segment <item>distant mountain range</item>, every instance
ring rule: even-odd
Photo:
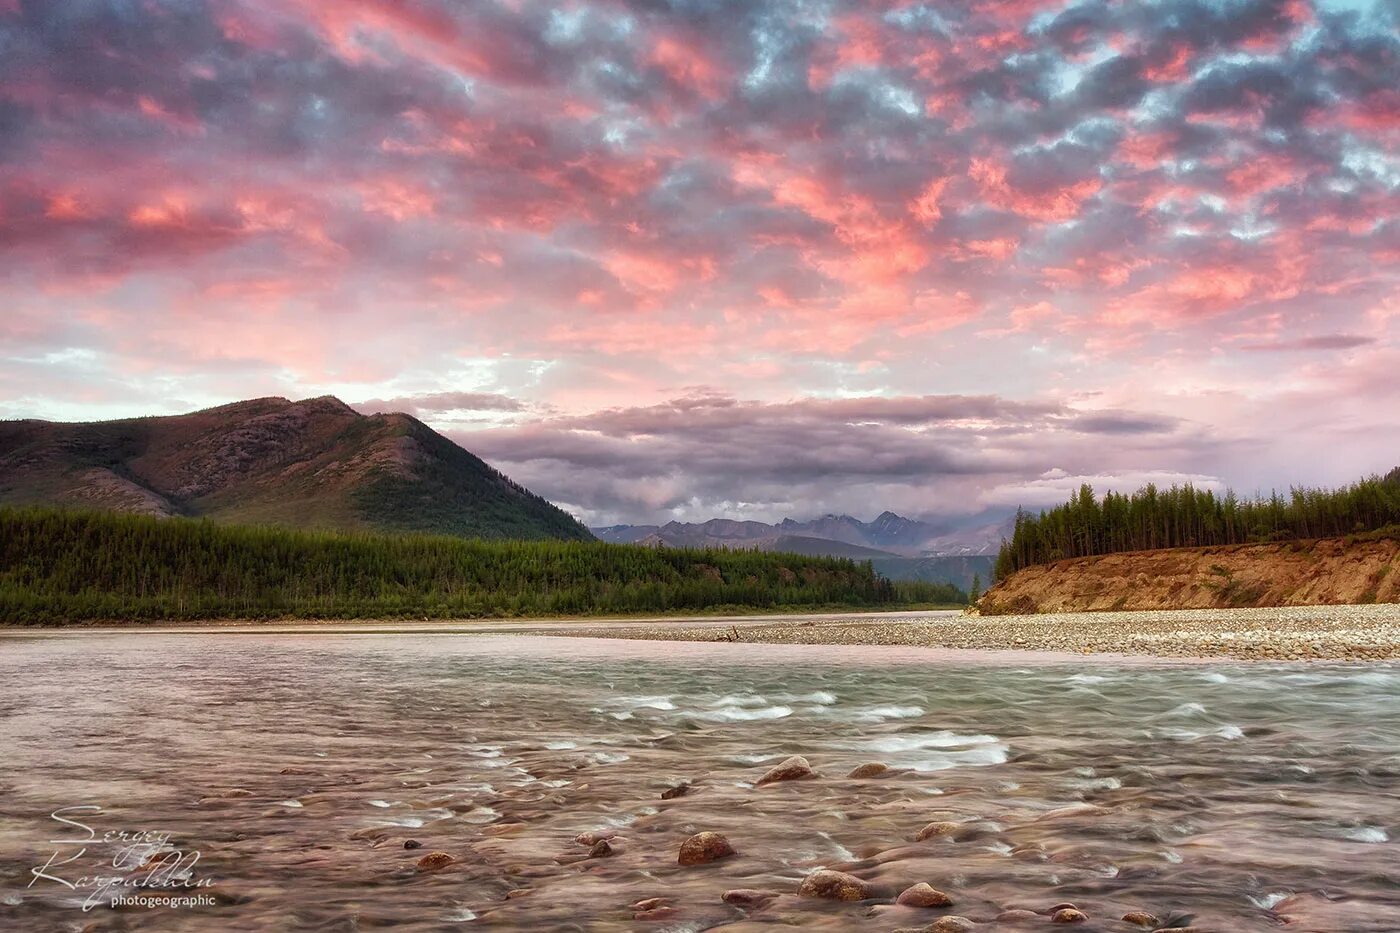
[[[656,546],[741,548],[843,557],[871,561],[877,570],[892,579],[921,579],[933,582],[952,582],[966,589],[977,575],[987,584],[1002,537],[1010,531],[1005,522],[968,529],[954,529],[885,511],[868,523],[847,515],[827,515],[806,522],[787,518],[777,523],[715,519],[700,523],[671,522],[664,525],[617,525],[590,529],[600,540]]]
[[[0,504],[78,506],[162,516],[202,516],[229,522],[315,528],[425,532],[491,538],[588,540],[592,536],[578,521],[414,418],[403,414],[361,415],[334,397],[294,402],[281,398],[254,399],[183,415],[76,424],[29,420],[0,422]]]

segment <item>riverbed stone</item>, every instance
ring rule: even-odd
[[[774,783],[814,778],[816,774],[805,757],[801,756],[791,756],[767,772],[755,782],[755,787],[760,787]]]
[[[896,899],[896,903],[902,906],[921,908],[942,908],[952,906],[953,901],[950,896],[926,883],[921,882],[913,885],[904,890]]]
[[[732,889],[724,892],[721,897],[724,902],[738,907],[749,908],[759,907],[773,900],[779,896],[776,892],[772,892],[755,889]]]
[[[702,832],[691,836],[681,844],[678,856],[678,864],[687,866],[702,864],[735,855],[735,851],[725,836],[715,832]]]
[[[1143,911],[1133,911],[1123,915],[1122,920],[1136,925],[1155,929],[1159,926],[1160,922],[1158,917],[1150,913]]]
[[[456,860],[453,856],[445,852],[437,851],[428,854],[419,859],[416,866],[418,871],[423,872],[439,870],[453,864]]]
[[[1055,911],[1051,917],[1052,922],[1061,924],[1078,923],[1086,922],[1089,918],[1085,913],[1073,907],[1065,907]]]
[[[875,896],[875,889],[871,884],[853,875],[831,870],[818,870],[806,876],[799,886],[798,894],[805,897],[844,901],[856,901],[865,900]]]
[[[963,828],[963,824],[951,821],[936,821],[926,824],[917,834],[914,841],[924,841],[935,838],[951,837],[956,834]]]
[[[996,918],[999,922],[1018,922],[1035,920],[1039,921],[1042,917],[1034,911],[1026,909],[1009,909],[998,914]]]
[[[653,910],[659,907],[665,906],[670,903],[669,899],[664,897],[653,897],[633,903],[631,910],[641,912]]]
[[[610,839],[601,839],[590,848],[588,854],[588,858],[597,858],[610,857],[620,851],[621,847],[620,840],[614,838]]]
[[[591,848],[600,841],[614,838],[617,834],[615,830],[608,830],[597,830],[580,833],[574,837],[574,842],[579,845]]]
[[[419,841],[415,839],[406,839],[403,844],[403,848],[406,850],[413,850],[421,848],[423,844]]]
[[[855,767],[847,776],[854,779],[865,779],[880,776],[886,773],[890,770],[888,765],[881,762],[871,762]]]
[[[660,796],[662,800],[669,800],[678,798],[687,795],[691,789],[692,785],[688,782],[684,782],[662,792]]]
[[[925,933],[964,933],[973,929],[975,925],[970,919],[961,916],[952,915],[940,918],[924,928]]]

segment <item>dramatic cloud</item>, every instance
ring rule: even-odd
[[[623,519],[885,507],[928,513],[993,506],[1049,476],[1211,476],[1248,488],[1285,481],[1329,482],[1384,465],[1367,437],[1392,433],[1400,274],[1400,11],[1385,0],[956,0],[940,4],[897,0],[585,0],[563,5],[542,0],[154,0],[0,1],[0,415],[86,418],[177,410],[248,396],[339,394],[369,410],[408,409],[589,516]],[[1288,421],[1310,436],[1263,436],[1259,426]],[[1312,456],[1323,433],[1342,446]]]

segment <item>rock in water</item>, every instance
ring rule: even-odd
[[[1126,914],[1122,917],[1123,921],[1144,927],[1155,929],[1159,926],[1159,919],[1153,914],[1143,911],[1134,911]]]
[[[662,800],[669,800],[678,798],[686,795],[691,790],[691,785],[686,781],[663,792],[660,796]]]
[[[816,776],[807,759],[802,756],[792,756],[770,770],[755,782],[755,788],[778,782],[807,779]]]
[[[680,847],[678,861],[679,865],[696,865],[710,862],[736,854],[726,837],[721,834],[713,832],[701,832],[686,839]]]
[[[859,779],[871,778],[882,775],[890,770],[888,766],[880,762],[871,762],[859,766],[854,769],[848,774],[848,778]]]
[[[403,846],[404,850],[412,850],[422,848],[422,843],[414,839],[409,839],[404,841]]]
[[[444,852],[432,852],[422,857],[417,863],[417,870],[422,872],[438,870],[447,866],[455,862],[455,858],[449,854]]]
[[[953,900],[946,894],[925,883],[920,882],[906,889],[898,896],[896,903],[903,906],[923,908],[940,908],[952,906]]]
[[[964,933],[973,929],[974,923],[965,917],[957,916],[946,916],[935,921],[923,930],[927,933]]]
[[[916,841],[925,841],[932,838],[948,837],[957,833],[963,827],[960,823],[948,821],[935,821],[924,826],[916,836]]]
[[[597,858],[608,857],[613,855],[620,850],[620,844],[618,840],[614,839],[601,839],[590,848],[588,854],[588,858]]]
[[[873,887],[867,882],[852,875],[832,870],[819,870],[808,875],[802,882],[798,890],[799,896],[844,901],[857,901],[869,899],[875,895]]]
[[[1055,911],[1051,918],[1052,922],[1065,924],[1086,922],[1089,918],[1083,912],[1073,907],[1064,907]]]
[[[632,906],[632,910],[638,912],[650,911],[669,904],[669,899],[662,897],[654,897],[636,902]]]
[[[1040,920],[1040,915],[1033,911],[1024,909],[1012,909],[1001,912],[997,915],[996,920],[1003,922],[1017,922],[1029,920]]]
[[[777,897],[777,893],[753,889],[733,889],[724,892],[722,896],[723,901],[732,905],[747,908],[758,907]]]

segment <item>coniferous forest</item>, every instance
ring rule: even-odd
[[[1333,537],[1370,532],[1400,525],[1400,467],[1383,476],[1373,476],[1334,491],[1296,487],[1284,494],[1243,498],[1229,491],[1222,496],[1188,485],[1161,490],[1150,484],[1129,495],[1110,492],[1098,499],[1088,484],[1066,503],[1035,515],[1018,509],[1011,538],[1004,541],[995,567],[998,581],[1025,567],[1070,558],[1158,548],[1199,547]]]
[[[54,623],[84,621],[304,618],[452,618],[700,611],[722,608],[771,610],[965,603],[967,595],[948,584],[889,582],[865,564],[846,559],[739,550],[690,550],[565,541],[487,541],[438,536],[310,532],[223,525],[206,521],[53,510],[0,510],[0,623]]]

